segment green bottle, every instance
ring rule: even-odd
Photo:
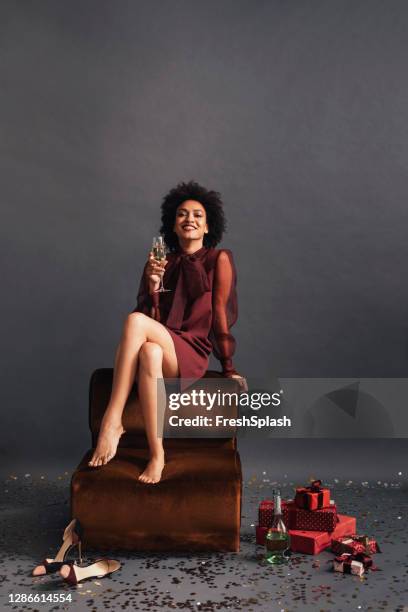
[[[287,562],[288,558],[285,554],[290,549],[290,538],[283,520],[281,506],[281,498],[280,491],[273,492],[274,502],[274,516],[272,525],[266,535],[265,545],[266,549],[266,560],[272,564],[281,564]]]

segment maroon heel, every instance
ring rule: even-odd
[[[54,559],[44,559],[42,563],[44,570],[41,570],[41,573],[34,573],[38,566],[33,570],[31,575],[35,577],[54,573],[60,570],[61,568],[66,562],[65,560],[70,550],[76,546],[78,546],[80,560],[82,556],[81,542],[82,534],[82,528],[78,520],[74,518],[70,522],[64,531],[63,538],[63,542],[57,554]]]
[[[78,581],[75,572],[73,564],[69,565],[70,570],[68,576],[63,579],[71,585],[74,586],[78,584]]]

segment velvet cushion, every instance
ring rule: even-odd
[[[206,449],[185,450],[170,449],[166,455],[166,465],[160,482],[154,485],[147,485],[138,481],[138,477],[145,467],[148,459],[148,451],[141,449],[119,448],[116,457],[103,467],[93,468],[86,466],[93,451],[86,452],[72,479],[72,516],[78,517],[84,528],[84,545],[89,547],[140,550],[194,550],[239,551],[239,539],[241,496],[241,467],[238,453],[232,449],[217,449],[213,452]]]
[[[123,423],[127,433],[121,437],[116,456],[104,466],[92,468],[87,465],[93,451],[87,451],[74,473],[71,482],[71,517],[79,520],[83,528],[83,543],[85,548],[106,549],[122,549],[146,551],[238,551],[241,510],[242,478],[240,459],[237,451],[235,438],[213,438],[165,439],[166,462],[161,481],[150,486],[139,482],[138,477],[147,465],[148,452],[141,411],[136,409],[137,390],[134,386],[125,408]],[[90,386],[89,424],[95,446],[101,420],[110,397],[113,369],[99,369],[92,374]],[[209,371],[206,376],[213,378],[218,374]],[[231,388],[238,383],[231,379]]]

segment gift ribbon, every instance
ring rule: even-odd
[[[317,493],[317,509],[321,509],[323,506],[323,491],[318,492],[312,491],[311,492],[310,488],[306,488],[305,492],[300,492],[297,494],[301,493],[302,499],[302,503],[304,508],[309,509],[310,507],[310,493]]]
[[[302,496],[302,503],[304,508],[308,509],[310,508],[309,497],[310,493],[317,494],[317,498],[318,504],[317,508],[319,509],[323,507],[323,497],[324,493],[321,487],[323,481],[319,480],[313,480],[309,487],[301,488],[297,494]]]
[[[373,552],[381,552],[381,551],[376,541],[366,535],[362,535],[360,536],[353,536],[353,540],[354,540],[360,543],[364,546],[366,554],[368,554],[368,555],[372,552],[370,548],[373,543],[374,547],[374,551]]]
[[[377,552],[381,552],[380,548],[375,540],[366,535],[354,535],[346,538],[342,538],[339,540],[341,544],[347,545],[352,547],[354,543],[364,548],[364,550],[360,550],[356,551],[359,553],[363,552],[368,555]],[[371,550],[373,546],[374,550]]]
[[[321,490],[322,481],[320,480],[314,480],[311,484],[309,488],[311,492],[316,493],[316,492],[320,492]]]

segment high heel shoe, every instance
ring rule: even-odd
[[[76,585],[80,581],[91,578],[102,578],[111,574],[121,568],[121,565],[119,561],[112,559],[104,558],[100,558],[88,566],[80,567],[75,563],[63,564],[59,572],[62,578],[71,585]]]
[[[80,564],[82,561],[82,548],[81,544],[82,532],[82,528],[78,520],[74,518],[67,526],[64,531],[62,544],[54,559],[44,559],[41,565],[35,567],[32,572],[32,576],[40,576],[53,573],[61,569],[65,561],[65,559],[68,553],[73,547],[78,546]]]

